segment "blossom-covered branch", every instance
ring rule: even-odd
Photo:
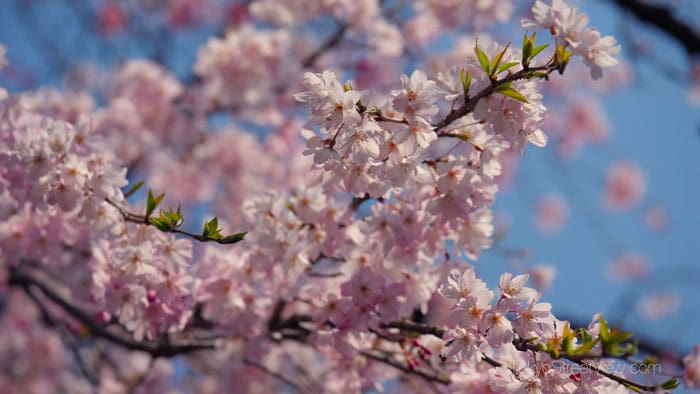
[[[37,288],[48,299],[58,306],[72,318],[77,320],[89,330],[90,335],[104,339],[115,344],[131,350],[136,350],[148,353],[153,357],[172,357],[197,351],[214,349],[217,345],[215,340],[158,341],[136,341],[131,336],[115,332],[109,329],[107,325],[98,322],[87,312],[79,306],[75,305],[60,295],[41,279],[16,267],[10,271],[9,283],[14,286],[18,286],[31,293],[31,288]]]

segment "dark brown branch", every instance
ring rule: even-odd
[[[215,340],[195,341],[182,340],[177,342],[137,341],[128,334],[117,333],[110,330],[105,326],[95,321],[90,314],[60,295],[42,280],[22,271],[17,268],[10,268],[9,285],[25,288],[33,287],[41,291],[46,297],[72,317],[87,327],[92,335],[106,340],[127,349],[146,352],[153,357],[171,357],[182,354],[186,354],[201,350],[215,349]]]
[[[700,54],[700,34],[695,29],[673,15],[672,10],[664,6],[638,0],[613,0],[617,5],[631,13],[641,21],[656,27],[665,32],[683,46],[689,55],[696,55]]]

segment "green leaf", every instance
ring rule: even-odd
[[[529,63],[534,43],[534,38],[536,33],[533,33],[531,37],[528,37],[527,32],[526,32],[523,39],[522,52],[522,64],[526,67]]]
[[[151,218],[150,221],[155,227],[162,231],[167,232],[171,231],[173,228],[172,224],[159,218]]]
[[[526,78],[529,79],[533,78],[533,77],[549,80],[549,75],[547,72],[543,71],[538,71],[536,72],[531,72],[526,75]]]
[[[458,134],[454,134],[454,136],[463,141],[468,141],[472,139],[474,135],[471,133],[462,133]]]
[[[514,89],[512,88],[508,88],[504,90],[499,90],[498,93],[500,93],[508,97],[515,99],[524,103],[529,103],[527,99],[520,93]]]
[[[512,87],[513,82],[511,81],[507,81],[509,82],[502,83],[497,86],[495,90],[497,92],[501,92],[506,90]]]
[[[490,74],[489,67],[489,60],[487,55],[478,47],[478,42],[475,46],[475,52],[477,56],[479,62],[483,70],[488,74]]]
[[[472,79],[472,75],[471,75],[470,71],[466,71],[464,69],[460,69],[460,79],[462,83],[463,87],[464,96],[467,97]]]
[[[599,322],[599,336],[602,342],[603,341],[607,341],[610,335],[610,330],[607,322],[602,315],[601,317],[600,315]]]
[[[219,231],[221,231],[218,227],[218,219],[219,218],[215,217],[204,224],[202,235],[204,237],[214,239],[219,239],[223,238]]]
[[[496,74],[499,74],[509,69],[514,66],[518,65],[520,63],[518,62],[507,62],[509,63],[505,63],[500,66],[497,71]]]
[[[220,240],[221,243],[226,244],[233,244],[242,241],[247,233],[248,232],[240,232],[230,235],[229,235]]]
[[[663,383],[661,386],[664,389],[674,389],[678,388],[680,384],[676,377],[672,378]]]
[[[174,211],[171,206],[166,212],[161,210],[160,215],[160,219],[168,222],[174,227],[180,227],[184,222],[181,212],[181,207],[178,203],[177,211]]]
[[[530,56],[530,60],[534,59],[536,56],[546,48],[550,45],[548,44],[542,44],[532,49],[532,53]]]
[[[498,53],[492,60],[490,67],[491,73],[489,74],[493,76],[495,75],[498,68],[502,59],[510,45],[510,43],[508,43],[501,52]]]
[[[131,196],[139,190],[145,183],[146,182],[142,180],[133,185],[128,191],[124,193],[124,198],[127,198]]]
[[[565,45],[558,45],[555,54],[555,58],[557,66],[557,70],[562,75],[570,59],[573,54]]]
[[[165,193],[163,193],[156,197],[155,198],[151,190],[149,189],[147,201],[146,212],[146,217],[149,217],[156,208],[160,203],[163,200]]]

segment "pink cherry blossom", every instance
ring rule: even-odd
[[[554,234],[561,230],[565,222],[568,215],[568,206],[565,201],[561,196],[553,194],[545,196],[539,201],[535,215],[535,219],[538,229],[546,233]]]
[[[683,357],[683,363],[685,367],[684,379],[687,387],[700,387],[700,344],[693,347],[693,352]]]
[[[606,180],[606,188],[604,196],[606,207],[612,210],[617,211],[630,208],[639,203],[646,191],[646,176],[642,171],[634,162],[628,161],[620,161],[611,164],[607,169]]]
[[[621,279],[642,280],[648,277],[651,268],[651,264],[644,256],[628,253],[620,256],[610,263],[607,268],[607,274],[610,278],[617,279]]]
[[[680,307],[680,300],[676,294],[665,292],[659,292],[645,297],[638,304],[639,311],[643,318],[650,320],[660,319],[661,317],[672,315],[676,313]]]

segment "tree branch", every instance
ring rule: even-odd
[[[303,68],[309,68],[315,63],[317,59],[327,51],[340,43],[344,36],[349,26],[348,24],[341,24],[338,28],[321,46],[302,60],[302,64]]]
[[[670,9],[666,7],[638,0],[613,0],[618,6],[628,11],[641,21],[656,27],[665,32],[683,46],[689,55],[696,55],[700,54],[700,34],[693,28],[681,20],[675,17]]]
[[[449,112],[447,116],[441,121],[433,125],[435,132],[440,136],[449,136],[440,131],[453,122],[473,111],[478,101],[494,93],[498,87],[506,83],[527,78],[531,73],[540,72],[545,72],[548,74],[557,69],[556,62],[550,61],[542,66],[524,68],[499,80],[492,81],[490,85],[483,89],[474,96],[466,99],[462,106]]]
[[[146,352],[155,358],[160,357],[167,358],[182,354],[186,354],[201,350],[216,349],[216,340],[184,340],[176,342],[136,341],[128,334],[122,334],[111,331],[104,325],[96,322],[90,314],[60,295],[42,280],[22,271],[18,268],[10,267],[9,285],[25,288],[34,287],[41,291],[44,295],[68,314],[87,327],[92,335],[128,349]]]
[[[167,231],[162,229],[157,230],[164,232],[178,234],[192,238],[200,242],[214,242],[220,244],[226,244],[228,245],[239,242],[242,238],[234,242],[227,240],[228,237],[216,238],[193,233],[177,228],[173,228]],[[125,221],[148,226],[155,226],[149,217],[132,213],[128,211],[117,203],[109,199],[105,199],[106,202],[117,209],[120,213]]]

